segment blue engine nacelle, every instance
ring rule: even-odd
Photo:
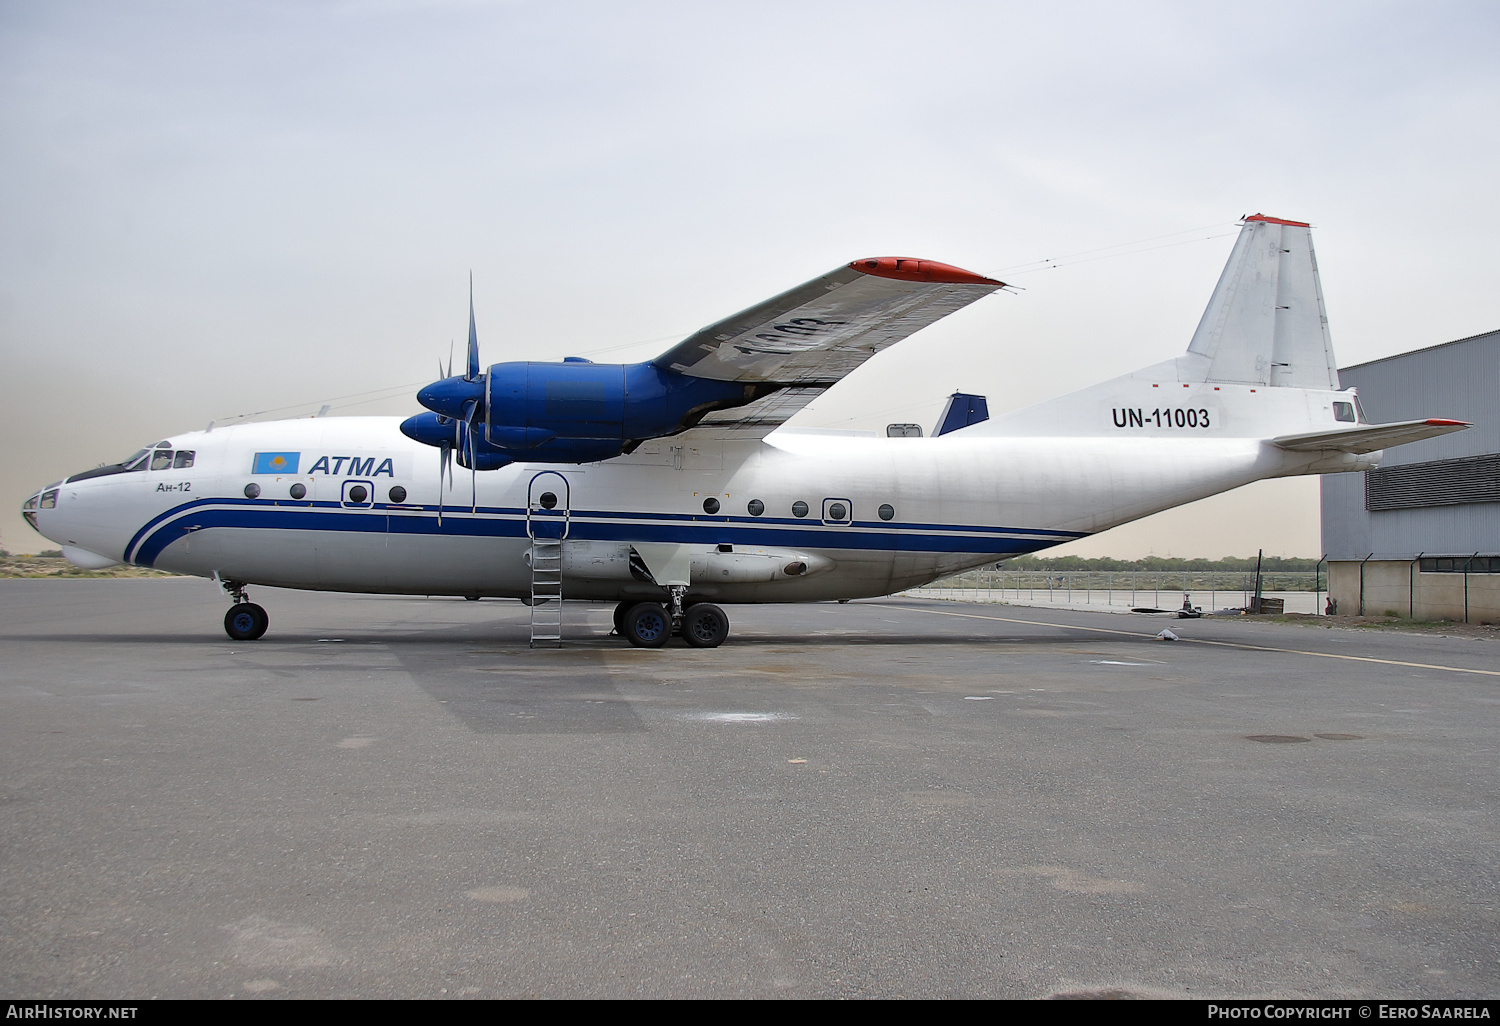
[[[456,426],[463,439],[454,449],[466,463],[469,442],[462,428],[472,410],[476,429],[474,448],[478,469],[488,469],[486,455],[512,461],[571,463],[597,462],[618,455],[643,439],[670,435],[689,428],[711,410],[741,406],[780,387],[761,383],[745,384],[690,377],[661,369],[650,362],[629,365],[599,364],[574,359],[561,363],[516,362],[492,365],[486,374],[470,379],[451,377],[425,387],[417,397],[432,413],[412,417],[401,426],[406,435],[430,445],[454,444]]]

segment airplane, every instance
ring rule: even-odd
[[[28,522],[81,568],[125,563],[215,579],[230,600],[224,630],[238,642],[264,636],[269,614],[247,597],[251,585],[345,592],[515,598],[532,606],[532,644],[561,644],[562,600],[613,601],[615,630],[636,647],[656,648],[678,635],[691,647],[716,648],[730,635],[723,604],[841,600],[889,595],[969,569],[1085,537],[1163,510],[1270,477],[1364,471],[1378,466],[1381,449],[1468,427],[1445,418],[1370,425],[1353,389],[1340,389],[1308,223],[1248,215],[1186,354],[1087,388],[992,418],[984,396],[955,392],[930,437],[917,426],[891,425],[886,435],[799,430],[786,421],[872,356],[1005,286],[998,280],[926,259],[882,257],[854,261],[698,331],[653,360],[632,364],[509,362],[481,368],[472,292],[465,366],[418,391],[425,412],[411,417],[302,418],[185,432],[41,489],[22,508]]]

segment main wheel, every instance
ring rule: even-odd
[[[727,616],[721,608],[711,603],[698,603],[689,608],[684,615],[682,626],[682,635],[690,646],[701,648],[709,648],[718,647],[728,637],[730,626]]]
[[[646,648],[658,648],[664,645],[672,630],[671,618],[661,604],[653,602],[643,602],[631,606],[623,618],[623,633],[632,646]]]
[[[268,613],[260,606],[252,603],[240,603],[231,607],[224,618],[224,625],[226,632],[231,639],[238,641],[247,641],[259,639],[265,634],[269,623]]]
[[[630,601],[622,601],[617,604],[613,611],[612,618],[615,634],[623,636],[625,632],[624,624],[626,615],[637,603]]]

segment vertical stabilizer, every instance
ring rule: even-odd
[[[1243,228],[1190,345],[1188,361],[1203,369],[1203,380],[1228,383],[1336,390],[1339,384],[1309,225],[1258,214],[1245,218]]]

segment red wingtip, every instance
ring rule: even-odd
[[[849,267],[870,275],[900,280],[935,283],[1004,285],[1004,283],[960,268],[934,261],[902,257],[878,257],[857,260],[850,263]]]
[[[1469,422],[1447,419],[1428,419],[1424,422],[1430,426],[1471,426]]]
[[[1287,226],[1311,228],[1310,223],[1299,222],[1272,217],[1258,213],[1244,217],[1243,220],[1249,222],[1263,222]]]

